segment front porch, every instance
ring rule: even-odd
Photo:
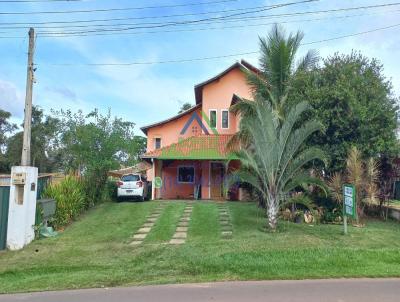
[[[228,179],[232,171],[238,168],[239,164],[237,161],[217,160],[171,160],[153,159],[153,174],[152,199],[189,199],[238,200],[239,196],[238,188],[234,186],[228,187]]]
[[[179,142],[148,152],[141,157],[152,164],[152,168],[147,173],[148,180],[152,181],[152,199],[202,199],[225,200],[223,199],[235,200],[239,199],[239,190],[235,187],[228,187],[228,180],[234,170],[238,169],[239,163],[232,148],[229,143],[233,135],[199,135],[180,140]]]

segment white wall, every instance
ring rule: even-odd
[[[17,199],[18,191],[18,187],[14,185],[11,178],[10,192],[8,224],[7,237],[7,247],[11,250],[16,250],[21,249],[28,244],[34,239],[34,230],[36,207],[37,181],[38,177],[38,169],[35,167],[23,167],[18,166],[12,167],[11,174],[12,179],[15,173],[26,173],[26,179],[25,184],[23,187],[23,204],[18,204]]]

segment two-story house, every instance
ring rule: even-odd
[[[246,80],[245,71],[259,72],[256,68],[243,60],[234,64],[216,76],[194,87],[196,105],[190,109],[173,117],[141,128],[147,137],[147,151],[141,158],[151,163],[152,167],[147,173],[148,180],[153,181],[152,192],[152,199],[222,199],[228,197],[228,189],[224,183],[229,172],[238,167],[240,162],[232,160],[233,149],[227,146],[230,139],[238,130],[239,122],[239,117],[230,112],[231,105],[237,100],[235,96],[251,99],[251,89]],[[237,191],[229,189],[229,198],[238,199]]]

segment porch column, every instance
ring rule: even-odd
[[[162,170],[163,162],[162,160],[158,160],[157,170],[158,170],[157,176],[161,178],[162,180]],[[162,187],[164,185],[163,183],[161,187],[157,189],[156,194],[156,198],[159,199],[163,197],[161,195]]]
[[[225,168],[224,175],[224,179],[222,180],[223,182],[223,194],[225,199],[227,200],[228,198],[228,194],[229,186],[226,186],[226,183],[228,175],[228,167],[229,169],[228,164],[229,166],[228,161],[225,161],[224,164],[224,170]]]
[[[155,198],[155,159],[153,158],[151,159],[152,163],[152,190],[151,199],[154,200]]]

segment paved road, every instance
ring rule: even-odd
[[[132,301],[137,302],[163,301],[168,302],[186,302],[209,301],[234,302],[238,301],[253,302],[257,301],[286,302],[374,302],[396,302],[400,301],[400,279],[336,279],[334,280],[274,281],[226,282],[195,284],[153,286],[79,290],[10,295],[0,295],[0,302],[6,301],[55,302],[103,302],[107,301],[118,302]]]

